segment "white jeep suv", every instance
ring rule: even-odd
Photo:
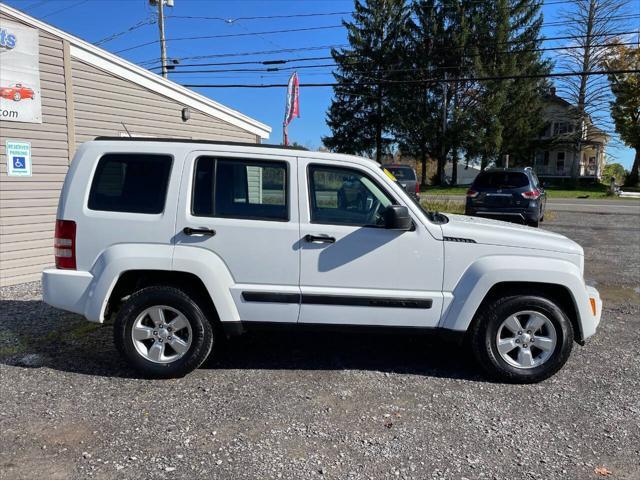
[[[562,235],[497,221],[429,212],[419,207],[389,173],[371,160],[351,156],[254,145],[191,141],[100,137],[79,147],[65,181],[57,213],[55,244],[56,268],[43,271],[44,302],[101,323],[114,315],[114,342],[126,359],[145,376],[178,377],[198,367],[223,338],[268,324],[286,328],[319,327],[369,327],[450,333],[468,341],[479,364],[493,377],[508,382],[537,382],[558,372],[569,356],[574,341],[581,343],[595,333],[601,314],[600,294],[583,282],[583,248]]]

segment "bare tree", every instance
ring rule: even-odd
[[[574,151],[574,157],[571,168],[571,179],[576,182],[579,174],[580,156],[584,146],[593,143],[596,137],[601,137],[605,132],[613,130],[609,110],[611,94],[606,75],[591,75],[587,72],[600,70],[602,64],[609,54],[617,34],[625,25],[630,15],[625,15],[627,0],[574,0],[570,9],[560,14],[567,27],[566,33],[573,38],[571,47],[563,51],[557,60],[558,70],[568,72],[581,72],[580,75],[564,77],[557,83],[560,96],[576,107],[571,110],[571,117],[568,121],[569,125],[569,133],[562,138],[569,140]]]

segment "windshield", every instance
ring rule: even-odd
[[[519,172],[484,172],[479,175],[474,182],[474,186],[480,188],[521,188],[529,185],[529,180],[526,174]]]
[[[416,179],[415,173],[413,169],[409,167],[396,167],[390,166],[385,168],[389,171],[395,176],[397,180],[402,181],[415,181]]]

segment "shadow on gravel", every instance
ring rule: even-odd
[[[209,359],[202,368],[209,371],[230,369],[281,370],[366,370],[485,381],[465,347],[432,336],[401,333],[265,332],[248,334],[233,338],[221,345],[216,360]],[[138,374],[127,366],[114,347],[112,337],[112,326],[89,323],[80,316],[54,309],[39,301],[0,300],[0,364],[37,368],[44,367],[67,372],[110,377],[139,378]]]

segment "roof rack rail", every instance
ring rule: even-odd
[[[305,151],[304,148],[296,146],[289,146],[243,142],[211,140],[175,138],[155,137],[131,137],[109,136],[96,136],[93,141],[118,141],[153,142],[176,143],[190,143],[216,145],[226,145],[251,147]]]

